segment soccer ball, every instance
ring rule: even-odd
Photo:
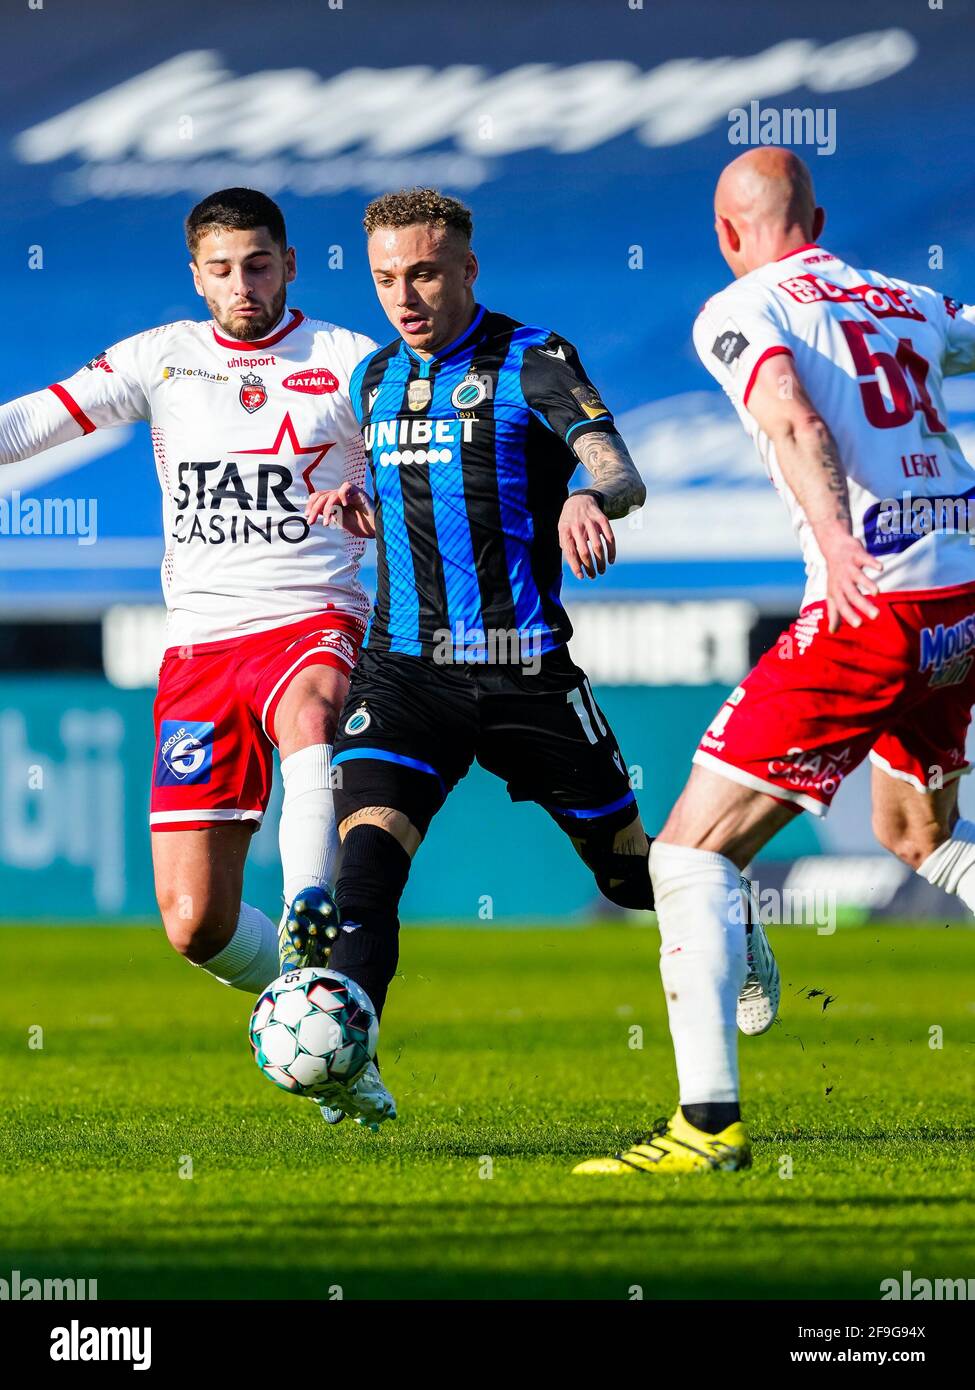
[[[367,994],[354,981],[337,972],[317,967],[290,971],[270,983],[258,999],[250,1019],[249,1036],[257,1065],[273,1083],[295,1095],[312,1096],[326,1093],[335,1082],[348,1083],[356,1079],[374,1055],[378,1040],[378,1021]]]

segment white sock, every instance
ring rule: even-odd
[[[235,932],[230,941],[219,953],[200,966],[223,983],[247,992],[258,993],[272,980],[280,974],[277,929],[272,921],[258,909],[242,902]]]
[[[308,886],[332,887],[339,847],[330,776],[332,746],[327,743],[305,747],[282,760],[281,765],[284,793],[279,829],[279,842],[282,865],[285,912],[289,909],[295,895]]]
[[[956,824],[949,838],[927,857],[917,869],[917,873],[931,883],[958,897],[975,913],[975,823],[961,818]]]
[[[650,851],[650,869],[661,936],[661,972],[677,1066],[681,1105],[737,1101],[738,1093],[736,1003],[747,972],[746,941],[738,868],[723,855],[654,841]]]

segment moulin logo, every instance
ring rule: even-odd
[[[946,627],[940,623],[934,629],[925,627],[921,632],[920,673],[931,671],[930,685],[935,686],[959,684],[965,678],[972,664],[975,641],[975,613],[966,616],[953,625]]]

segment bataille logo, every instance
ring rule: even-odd
[[[332,372],[325,368],[311,368],[301,370],[290,375],[283,380],[282,385],[286,388],[300,393],[316,395],[329,394],[339,389],[339,382]]]

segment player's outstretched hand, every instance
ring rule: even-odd
[[[863,617],[874,619],[880,612],[867,596],[880,592],[875,576],[879,575],[883,567],[880,561],[869,553],[858,539],[850,534],[845,534],[832,544],[824,556],[827,564],[827,602],[830,633],[835,633],[844,621],[856,628],[861,626]]]
[[[565,502],[559,520],[558,532],[561,549],[573,574],[581,579],[584,575],[591,579],[605,572],[608,563],[614,563],[616,556],[615,537],[610,523],[593,496],[586,494],[572,494]]]
[[[375,514],[367,494],[355,484],[346,481],[339,488],[313,492],[306,503],[306,518],[310,525],[321,517],[322,524],[340,527],[355,536],[370,539],[375,537]]]

